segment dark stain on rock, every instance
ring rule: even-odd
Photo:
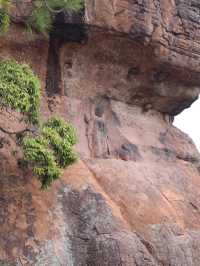
[[[83,24],[71,24],[66,22],[66,17],[64,13],[58,13],[54,21],[53,29],[50,33],[49,47],[48,58],[48,62],[47,67],[48,65],[46,80],[46,90],[49,97],[55,94],[62,94],[63,92],[62,85],[61,68],[59,54],[60,56],[60,49],[64,43],[69,42],[76,42],[80,43],[87,38],[86,31]],[[67,67],[69,70],[72,66],[72,62],[67,62]],[[71,71],[67,73],[71,76]]]
[[[122,144],[120,149],[117,150],[118,155],[120,159],[127,161],[131,160],[132,161],[136,161],[141,159],[142,157],[137,146],[135,144],[129,143],[124,143],[126,144]]]
[[[164,131],[166,132],[161,132],[159,135],[159,141],[162,143],[160,144],[165,144],[168,132],[168,130]]]
[[[100,106],[100,105],[96,107],[95,110],[95,115],[99,117],[102,117],[104,112],[104,110],[103,106]]]
[[[127,76],[127,80],[130,81],[131,81],[131,79],[135,76],[139,75],[140,73],[140,67],[132,67],[130,68],[129,68]]]
[[[96,125],[99,131],[104,135],[106,135],[107,131],[107,128],[105,122],[101,120],[96,120]]]
[[[165,148],[160,148],[152,146],[151,149],[152,153],[159,157],[160,158],[167,160],[171,159],[171,160],[176,158],[176,156],[175,152],[169,149]]]
[[[59,200],[61,204],[63,213],[65,215],[66,223],[70,228],[70,236],[68,240],[71,246],[71,250],[74,255],[75,261],[75,265],[105,265],[100,263],[103,262],[102,254],[110,254],[110,250],[108,250],[108,243],[112,242],[112,240],[107,238],[111,237],[112,232],[117,229],[117,225],[114,219],[112,212],[106,203],[101,194],[97,193],[94,193],[90,187],[80,192],[75,191],[67,187],[63,187],[60,192]],[[116,265],[114,256],[110,258],[111,265]],[[101,243],[99,246],[99,241],[101,238]]]
[[[86,265],[91,266],[95,266],[99,265],[104,266],[108,265],[112,266],[120,266],[122,265],[121,260],[118,242],[114,239],[108,236],[109,237],[99,237],[95,239],[91,239],[91,240],[88,246],[87,253]]]
[[[170,75],[170,73],[166,70],[159,70],[161,69],[153,71],[152,76],[152,81],[159,82],[159,83],[164,81],[168,79]]]
[[[0,266],[16,266],[16,264],[10,261],[6,260],[4,260],[0,259]]]

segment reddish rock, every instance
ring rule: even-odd
[[[66,24],[52,33],[49,46],[46,40],[28,41],[19,26],[13,26],[7,38],[1,41],[0,58],[14,58],[21,62],[29,63],[42,81],[43,95],[41,105],[41,114],[45,119],[52,113],[58,113],[75,125],[79,141],[76,148],[81,160],[65,170],[61,178],[46,192],[40,192],[38,183],[28,171],[22,172],[18,169],[15,159],[10,153],[13,147],[13,142],[3,142],[4,134],[0,135],[0,170],[0,265],[12,265],[115,266],[119,265],[132,266],[200,266],[200,156],[193,143],[188,136],[172,126],[172,116],[190,105],[198,95],[199,87],[199,48],[198,44],[199,26],[199,6],[197,1],[111,1],[86,1],[86,22],[90,25],[85,33],[85,26]],[[9,124],[3,115],[0,122],[2,126],[17,127],[15,123]],[[65,16],[66,20],[73,22],[73,16]],[[57,45],[51,47],[55,40]],[[55,94],[62,91],[63,95]]]
[[[190,69],[191,70],[199,72],[199,54],[200,48],[199,44],[200,30],[199,22],[200,18],[199,7],[199,0],[190,1],[184,0],[179,1],[173,0],[157,0],[153,1],[145,0],[138,0],[134,1],[128,0],[113,0],[109,1],[103,0],[93,0],[95,1],[86,0],[86,22],[93,25],[109,30],[113,30],[120,33],[127,34],[131,39],[142,42],[147,46],[152,46],[155,50],[155,54],[159,61],[167,62],[176,66]]]

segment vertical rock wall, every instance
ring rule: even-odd
[[[193,143],[188,136],[172,126],[173,116],[188,106],[197,98],[199,90],[198,62],[200,49],[198,45],[199,27],[198,17],[199,5],[196,1],[103,1],[85,1],[87,27],[84,25],[84,34],[79,35],[83,26],[79,24],[66,24],[68,34],[63,40],[59,39],[59,51],[55,55],[60,68],[56,75],[49,70],[56,69],[48,59],[48,41],[42,40],[28,41],[19,26],[13,26],[8,37],[0,42],[0,58],[13,58],[31,65],[42,81],[42,91],[41,112],[44,119],[53,113],[58,113],[75,125],[79,141],[76,147],[80,157],[79,161],[65,170],[61,178],[46,192],[40,192],[38,183],[28,171],[23,172],[19,170],[11,153],[12,142],[5,144],[0,150],[0,265],[101,266],[169,266],[200,266],[200,156]],[[51,86],[51,96],[46,90],[50,79],[61,84],[63,95],[59,95],[57,87]],[[55,38],[61,38],[64,29],[55,31]],[[6,123],[5,119],[1,118],[1,123]],[[85,39],[85,29],[88,33]]]

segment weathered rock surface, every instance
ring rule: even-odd
[[[82,25],[65,25],[69,35],[63,37],[63,25],[51,35],[50,46],[43,40],[27,41],[19,26],[13,26],[7,39],[1,40],[0,58],[15,58],[20,61],[29,63],[42,80],[43,94],[41,110],[44,119],[52,113],[58,113],[75,124],[79,141],[76,148],[80,156],[79,162],[68,168],[48,192],[41,192],[37,183],[28,171],[23,173],[18,168],[14,157],[8,151],[12,151],[12,143],[1,143],[0,178],[0,265],[101,266],[200,266],[200,156],[193,143],[187,136],[171,125],[172,116],[191,104],[198,95],[199,87],[199,17],[200,7],[197,1],[110,1],[86,1],[86,21],[91,26],[87,30],[87,39]],[[53,94],[52,88],[61,90],[64,95]],[[1,118],[0,123],[10,127],[6,120]],[[54,39],[58,41],[55,47],[50,47]],[[51,77],[57,68],[55,78]],[[50,91],[51,97],[46,96]]]
[[[143,91],[144,87],[151,94],[155,96],[153,101],[150,96],[149,103],[154,105],[154,107],[163,111],[168,111],[165,106],[157,107],[155,102],[159,97],[166,100],[168,107],[176,101],[176,109],[170,111],[175,114],[181,111],[181,106],[188,106],[195,97],[196,91],[195,87],[199,87],[199,73],[200,69],[199,65],[200,45],[199,41],[200,35],[200,24],[199,1],[171,0],[170,1],[162,0],[149,1],[149,0],[134,1],[126,0],[107,1],[97,0],[92,1],[88,0],[86,3],[86,21],[91,25],[95,25],[101,28],[106,28],[126,35],[134,41],[141,44],[141,54],[148,53],[149,59],[146,55],[146,61],[143,66],[142,62],[135,60],[136,65],[132,65],[133,73],[132,77],[142,73],[147,75],[147,83],[138,90]],[[134,53],[129,49],[125,49],[128,53],[128,59]],[[142,55],[137,51],[138,58],[144,59]],[[193,91],[188,92],[189,86]],[[146,67],[150,61],[150,68]],[[178,105],[178,96],[181,102]],[[185,96],[189,92],[190,96]],[[185,100],[190,97],[189,101]],[[137,70],[135,75],[135,67]],[[141,79],[145,82],[144,78]]]
[[[93,0],[95,1],[86,0],[86,21],[88,24],[126,34],[132,39],[142,42],[146,45],[154,47],[156,55],[160,61],[167,62],[176,66],[188,68],[198,72],[199,70],[199,56],[200,46],[199,42],[200,34],[200,25],[199,0],[155,0],[151,1],[147,0],[122,0],[113,0],[109,1],[103,0]]]
[[[80,153],[81,160],[75,165],[66,170],[61,180],[56,183],[49,192],[40,192],[36,181],[31,180],[30,173],[21,174],[12,161],[9,165],[7,158],[2,157],[1,166],[2,172],[0,182],[1,207],[0,250],[0,258],[9,265],[60,265],[189,265],[199,265],[200,236],[199,231],[200,206],[199,195],[200,180],[199,175],[199,155],[190,140],[182,133],[164,120],[162,115],[154,111],[143,114],[140,108],[131,106],[115,101],[111,101],[104,103],[106,107],[100,117],[97,111],[97,105],[89,101],[66,98],[62,98],[64,105],[54,103],[54,111],[73,121],[77,128],[79,137],[77,148]]]

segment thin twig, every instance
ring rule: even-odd
[[[37,131],[35,130],[34,130],[27,128],[20,131],[9,131],[1,127],[0,126],[0,131],[1,131],[6,134],[11,135],[23,134],[27,132],[35,133]]]

